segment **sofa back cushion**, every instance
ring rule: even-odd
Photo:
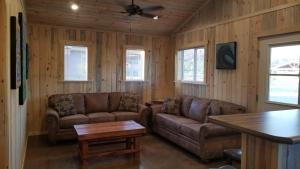
[[[210,101],[209,99],[201,98],[194,98],[191,103],[190,109],[188,115],[189,118],[200,122],[200,123],[204,123],[205,122],[208,109],[209,103],[210,105]]]
[[[85,106],[84,94],[79,94],[79,93],[77,94],[72,94],[74,105],[75,108],[77,112],[77,114],[84,114],[86,113]]]
[[[85,94],[86,114],[87,113],[105,112],[109,112],[109,94],[107,93],[87,93],[89,94]]]
[[[185,95],[181,97],[181,112],[183,116],[188,117],[189,117],[189,112],[190,108],[193,98],[196,98],[192,96],[187,96]]]
[[[77,114],[77,112],[75,108],[74,103],[73,96],[70,94],[60,94],[58,95],[53,95],[49,97],[48,101],[48,105],[52,108],[57,111],[60,117],[69,116],[69,115],[73,115]]]
[[[114,92],[110,93],[109,99],[110,111],[113,112],[118,111],[120,104],[121,98],[124,93],[120,92]]]
[[[212,100],[210,105],[209,114],[207,115],[224,115],[237,114],[241,114],[246,112],[246,108],[243,106],[228,102],[224,101],[216,100]]]

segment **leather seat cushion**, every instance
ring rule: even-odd
[[[73,128],[73,125],[84,124],[88,124],[89,122],[89,118],[85,115],[81,114],[77,114],[75,115],[66,116],[61,118],[60,119],[60,128],[66,129],[71,128]]]
[[[184,123],[180,125],[179,129],[179,133],[193,140],[198,141],[200,140],[200,129],[202,125],[201,123]]]
[[[169,130],[176,132],[178,132],[181,125],[181,124],[190,123],[200,123],[196,121],[191,119],[186,118],[182,116],[178,116],[169,114],[160,113],[156,115],[156,122],[158,126],[161,126],[167,128]]]
[[[88,119],[89,117],[89,122],[92,123],[110,122],[115,121],[115,118],[113,114],[112,113],[104,112],[99,112],[97,113],[91,113],[87,114]]]
[[[116,121],[123,121],[132,120],[139,121],[140,119],[140,114],[136,112],[114,112],[111,114],[114,114]]]

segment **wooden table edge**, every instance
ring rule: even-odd
[[[252,130],[244,127],[242,127],[224,122],[220,120],[216,119],[212,116],[209,117],[209,122],[210,122],[226,127],[236,130],[240,132],[250,134],[259,137],[267,139],[277,143],[288,144],[295,144],[300,143],[300,138],[295,139],[284,137],[276,136],[261,132]]]

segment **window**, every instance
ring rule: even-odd
[[[299,104],[299,75],[300,53],[300,44],[296,45],[289,45],[271,46],[270,51],[269,77],[268,101],[275,102],[291,104]]]
[[[178,65],[177,76],[178,80],[184,81],[187,82],[191,82],[204,83],[205,81],[205,49],[203,48],[192,48],[194,49],[190,49],[182,50],[178,51]]]
[[[144,77],[145,61],[145,51],[142,49],[126,49],[126,72],[125,70],[126,77],[126,81],[144,81]]]
[[[88,48],[83,46],[75,46],[65,45],[64,48],[64,80],[67,81],[87,81],[88,79]]]

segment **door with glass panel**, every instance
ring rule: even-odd
[[[300,80],[299,63],[300,65],[300,34],[289,34],[291,35],[286,35],[264,39],[260,39],[260,46],[259,69],[259,80],[258,84],[259,86],[257,102],[258,100],[258,112],[289,109],[298,108],[300,104],[299,92]]]

